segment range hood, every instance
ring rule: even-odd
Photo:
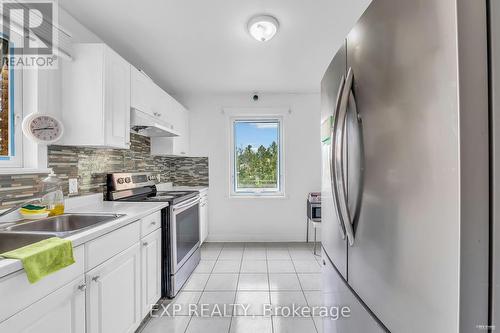
[[[131,132],[144,136],[151,137],[172,137],[179,136],[179,133],[172,128],[172,126],[163,121],[144,112],[134,108],[131,108]]]

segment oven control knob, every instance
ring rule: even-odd
[[[149,178],[147,179],[151,181],[156,179],[156,177],[151,175],[152,176],[147,177]]]
[[[125,183],[130,183],[131,182],[131,178],[130,177],[126,177],[125,179]]]
[[[124,183],[124,179],[122,178],[118,178],[117,181],[118,184],[123,184]]]

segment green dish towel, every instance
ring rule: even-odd
[[[55,237],[54,237],[7,252],[0,254],[4,258],[21,260],[30,283],[34,283],[46,276],[74,263],[73,248],[71,241]]]

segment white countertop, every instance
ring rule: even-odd
[[[127,214],[115,220],[97,225],[84,231],[71,235],[65,238],[72,241],[74,247],[82,244],[131,223],[155,212],[163,208],[168,206],[168,202],[118,202],[102,201],[93,199],[89,201],[79,200],[77,205],[73,204],[68,204],[65,213],[100,213]],[[19,270],[23,269],[22,264],[19,260],[7,259],[0,259],[0,277],[7,275]]]

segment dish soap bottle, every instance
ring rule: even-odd
[[[62,182],[53,171],[48,175],[48,177],[42,180],[42,193],[44,193],[42,198],[42,202],[46,207],[49,212],[49,216],[53,216],[60,215],[64,213],[64,197],[62,187]]]

